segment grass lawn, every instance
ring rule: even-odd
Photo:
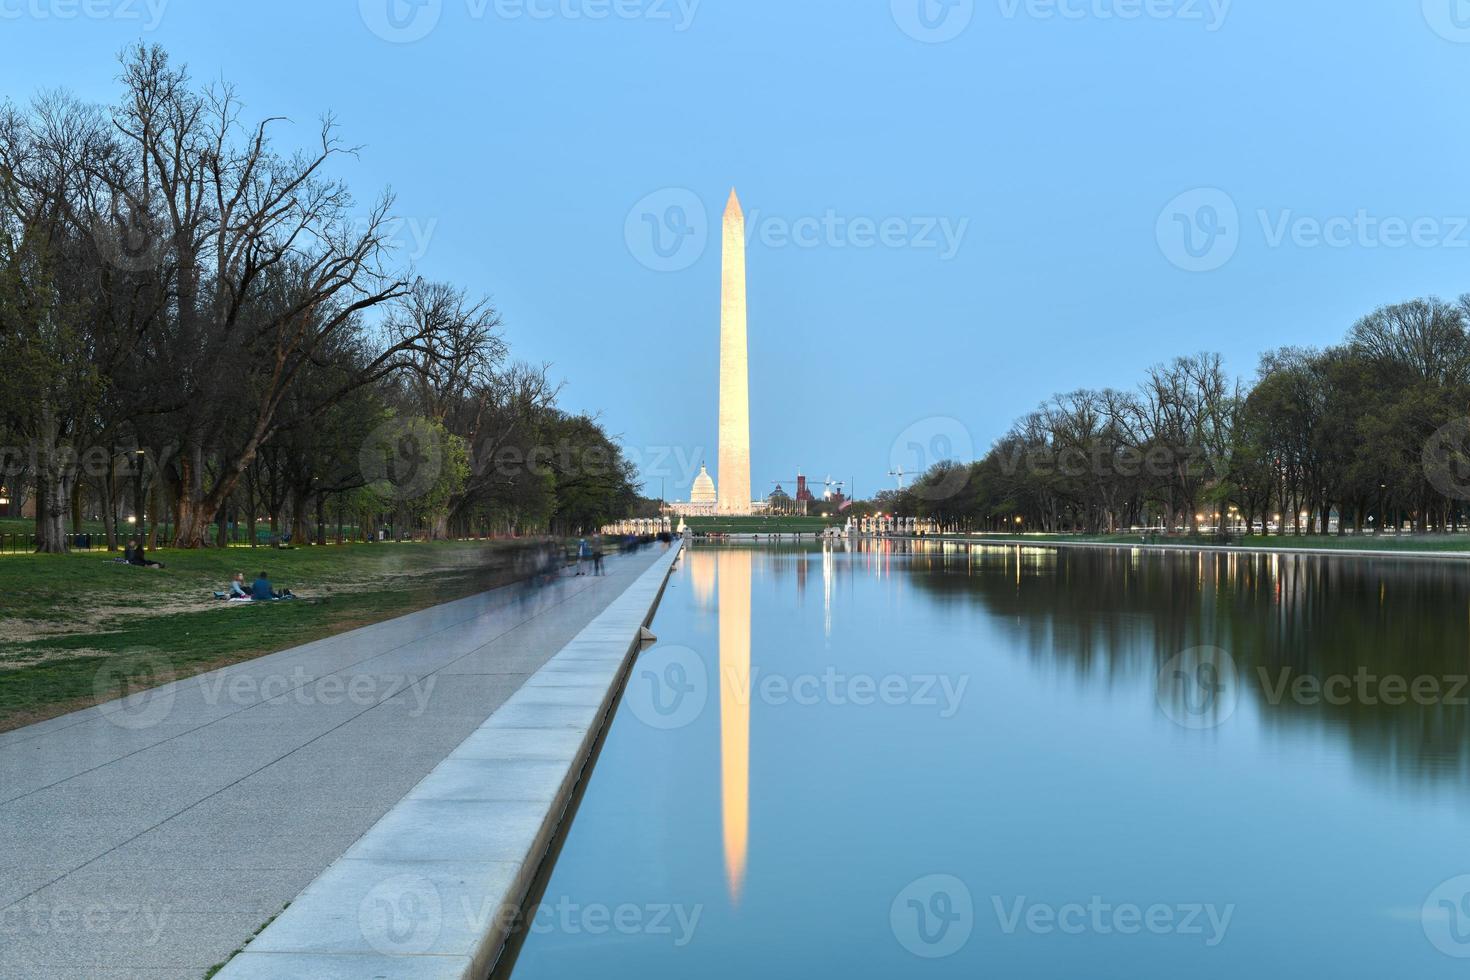
[[[697,534],[720,533],[732,534],[819,533],[827,527],[844,525],[846,519],[813,517],[773,517],[753,516],[749,517],[693,517],[685,518],[686,525]]]
[[[149,569],[117,564],[99,554],[0,556],[0,721],[0,732],[163,682],[255,657],[504,584],[514,578],[513,557],[526,545],[513,542],[444,542],[440,543],[362,544],[288,550],[243,549],[149,552],[167,567]],[[292,602],[229,605],[211,598],[239,570],[250,580],[264,568],[278,589],[290,588],[302,599]]]

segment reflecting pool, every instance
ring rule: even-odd
[[[660,639],[639,658],[513,971],[518,980],[571,977],[1460,977],[1470,970],[1470,565],[1447,562],[988,547],[933,543],[859,542],[787,548],[695,545],[678,564],[653,626]]]

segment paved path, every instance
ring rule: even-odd
[[[541,590],[500,589],[161,687],[151,692],[0,735],[0,978],[197,978],[228,956],[354,843],[662,554],[658,545],[635,556],[609,558],[606,577],[569,577]]]
[[[218,974],[218,980],[362,980],[485,980],[517,921],[525,921],[534,878],[548,853],[644,637],[679,551],[677,545],[651,566],[330,867]]]

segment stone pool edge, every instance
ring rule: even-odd
[[[913,542],[942,543],[994,548],[1097,549],[1161,552],[1193,552],[1233,554],[1262,554],[1266,555],[1384,559],[1460,562],[1470,561],[1470,551],[1432,551],[1332,548],[1312,548],[1268,545],[1216,545],[1192,543],[1146,543],[1049,540],[991,539],[941,536],[859,535],[864,540],[892,540]]]
[[[377,977],[411,980],[483,980],[498,959],[640,648],[640,630],[651,623],[684,543],[677,541],[386,814],[215,975],[218,980],[274,980],[307,976],[324,980]]]

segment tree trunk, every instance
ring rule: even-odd
[[[150,482],[147,509],[139,514],[140,530],[140,542],[145,541],[147,549],[152,550],[156,548],[158,539],[159,517],[163,512],[162,488],[160,480],[156,479]],[[146,518],[152,517],[151,522]]]
[[[48,406],[43,405],[38,457],[36,513],[36,551],[42,553],[61,554],[67,551],[65,528],[72,481],[76,477],[66,450],[59,446],[59,428]]]
[[[48,464],[42,466],[42,473],[38,474],[36,518],[36,549],[38,553],[62,554],[67,552],[66,525],[68,494],[64,477],[60,471]]]
[[[202,493],[203,471],[203,448],[197,444],[186,448],[180,453],[178,467],[176,512],[177,522],[174,531],[173,546],[177,548],[197,549],[203,547],[208,525],[214,518],[215,507],[207,507]]]

